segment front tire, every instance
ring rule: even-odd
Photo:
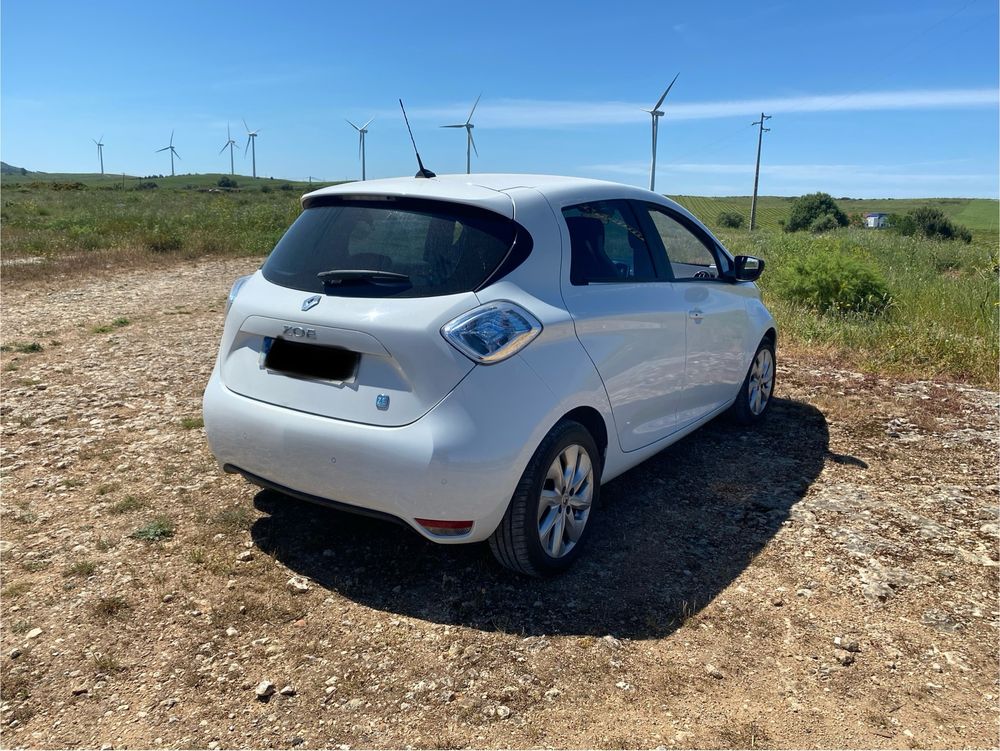
[[[537,577],[553,575],[567,569],[576,559],[592,525],[590,521],[599,498],[601,466],[601,458],[595,442],[589,431],[577,422],[565,420],[558,423],[544,438],[524,471],[501,523],[489,539],[490,548],[499,562],[507,568],[519,573]]]
[[[737,423],[744,425],[753,425],[764,418],[771,404],[775,381],[776,362],[774,341],[769,337],[761,341],[756,351],[736,400],[730,409],[730,414]]]

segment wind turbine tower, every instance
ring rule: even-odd
[[[471,174],[471,155],[474,150],[478,158],[478,152],[473,139],[472,131],[475,126],[471,121],[475,110],[481,97],[481,93],[477,98],[467,119],[464,123],[460,124],[445,125],[440,127],[447,128],[462,128],[466,129],[467,135],[467,174]]]
[[[169,145],[160,149],[156,150],[156,154],[165,151],[169,151],[171,160],[171,176],[175,176],[174,163],[174,159],[175,155],[179,161],[180,157],[173,145],[174,132],[172,129]]]
[[[227,122],[227,141],[220,151],[220,156],[228,147],[230,151],[231,169],[231,175],[235,174],[234,166],[233,149],[237,142],[231,138],[230,126]]]
[[[362,172],[362,181],[366,180],[366,161],[365,138],[368,131],[367,128],[374,119],[373,117],[362,126],[359,127],[349,120],[346,121],[359,133],[359,155],[361,160]]]
[[[104,175],[103,156],[103,134],[99,140],[94,140],[94,142],[97,147],[99,157],[101,174],[102,176]]]
[[[657,149],[658,121],[665,113],[659,109],[680,73],[678,73],[674,78],[651,110],[643,110],[651,115],[652,121],[652,153],[649,189],[654,191]]]
[[[252,132],[247,125],[244,118],[243,123],[247,131],[248,137],[247,144],[245,148],[245,156],[248,148],[251,150],[252,156],[252,172],[253,178],[256,178],[255,153],[255,141],[260,129]]]

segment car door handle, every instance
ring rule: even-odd
[[[696,322],[700,322],[704,316],[703,312],[699,309],[690,310],[688,314],[690,319],[694,320]]]

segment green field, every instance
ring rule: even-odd
[[[762,256],[768,265],[759,285],[779,324],[782,341],[824,353],[852,365],[874,371],[997,383],[1000,334],[997,274],[997,201],[980,199],[838,200],[847,213],[870,211],[905,212],[920,206],[935,206],[974,231],[972,244],[902,237],[892,232],[847,228],[821,236],[779,231],[779,220],[787,218],[791,199],[764,196],[759,202],[761,231],[719,230],[719,236],[733,253]],[[4,175],[1,182],[0,239],[3,248],[3,283],[60,274],[179,261],[208,255],[265,256],[300,211],[299,197],[311,187],[307,183],[236,176],[238,190],[217,190],[218,175],[181,175],[171,178],[126,178],[124,191],[120,177],[93,175]],[[888,311],[876,317],[816,312],[782,297],[775,282],[790,270],[792,262],[827,253],[841,254],[863,262],[884,280],[893,299]],[[679,196],[678,200],[713,226],[721,211],[749,214],[749,197],[715,198]],[[140,189],[141,183],[155,182],[156,188]]]
[[[846,214],[873,212],[904,214],[916,208],[927,206],[940,209],[947,217],[975,231],[996,232],[1000,229],[1000,202],[994,199],[940,198],[912,199],[852,199],[838,198],[837,203]],[[751,196],[717,197],[687,196],[669,196],[685,207],[710,226],[715,227],[721,212],[734,212],[744,217],[745,226],[749,226]],[[787,220],[793,197],[759,196],[757,211],[757,224],[760,229],[779,229],[781,220]]]

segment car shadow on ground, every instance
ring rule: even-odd
[[[255,522],[250,533],[259,548],[318,585],[371,608],[442,623],[528,635],[577,634],[641,639],[661,637],[671,632],[732,582],[769,541],[828,461],[851,459],[829,453],[827,422],[818,408],[798,401],[775,399],[765,423],[750,431],[719,419],[604,486],[587,549],[570,571],[550,580],[536,580],[517,576],[496,565],[486,545],[442,546],[426,541],[408,528],[307,504],[266,489],[256,494],[254,506],[267,514]]]

